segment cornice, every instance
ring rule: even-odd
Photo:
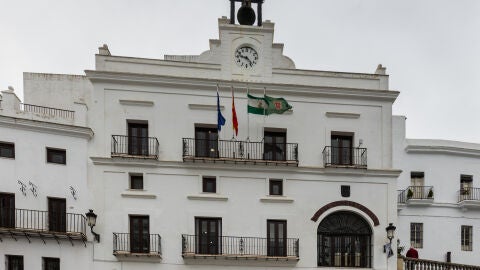
[[[103,71],[85,70],[87,77],[93,82],[104,82],[111,83],[132,84],[158,85],[176,88],[180,87],[188,89],[207,90],[214,88],[219,83],[221,90],[230,92],[230,86],[237,88],[245,88],[247,83],[227,80],[202,78],[183,77],[158,75],[130,73]],[[399,95],[399,91],[370,89],[335,87],[288,84],[269,83],[248,83],[252,93],[258,91],[263,93],[264,86],[268,88],[269,93],[278,94],[288,94],[296,96],[317,97],[336,97],[357,99],[376,100],[394,102]]]
[[[351,176],[380,177],[397,178],[400,174],[402,170],[388,169],[360,169],[338,168],[310,167],[276,166],[266,166],[243,164],[202,163],[194,163],[178,161],[163,161],[155,160],[129,159],[102,157],[90,157],[94,165],[113,166],[127,166],[138,167],[161,168],[186,169],[214,169],[230,171],[243,171],[247,170],[251,172],[301,173],[306,174],[319,174],[337,176]]]
[[[3,127],[13,128],[32,131],[50,133],[59,135],[63,135],[82,138],[91,139],[94,134],[90,128],[71,125],[60,124],[27,119],[18,118],[6,116],[0,116],[0,126]]]
[[[444,146],[422,145],[408,145],[404,150],[408,153],[412,153],[435,154],[442,154],[455,155],[471,157],[480,157],[480,149],[471,149],[459,147],[451,146]]]

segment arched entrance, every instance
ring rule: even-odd
[[[348,267],[371,268],[371,246],[372,230],[368,222],[359,215],[349,211],[337,211],[325,217],[319,225],[317,232],[317,248],[318,266],[339,267]]]

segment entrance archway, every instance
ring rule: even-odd
[[[372,230],[368,222],[362,217],[354,212],[346,211],[337,211],[324,218],[319,225],[317,231],[317,252],[318,266],[339,267],[346,267],[371,268],[371,254]]]

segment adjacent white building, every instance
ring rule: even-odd
[[[0,256],[7,269],[242,269],[304,268],[357,268],[396,269],[396,260],[385,253],[384,245],[388,243],[386,228],[391,223],[397,226],[396,234],[403,243],[414,241],[423,257],[442,261],[446,252],[451,251],[454,262],[480,264],[474,253],[480,241],[476,235],[460,244],[461,234],[477,228],[476,191],[468,176],[476,175],[477,146],[450,142],[406,140],[404,136],[404,118],[392,116],[392,105],[399,93],[390,89],[385,68],[380,65],[373,73],[348,73],[297,69],[293,60],[283,54],[283,44],[273,43],[274,23],[265,20],[260,26],[234,24],[235,20],[224,17],[218,20],[219,38],[210,40],[210,49],[199,55],[167,55],[162,59],[148,59],[113,55],[105,44],[95,56],[95,70],[85,70],[85,76],[25,73],[25,104],[21,104],[12,89],[3,91],[0,106],[0,170],[3,174],[0,190]],[[261,99],[265,96],[285,99],[293,108],[281,114],[247,114],[248,94]],[[102,237],[95,241],[84,217],[89,208],[99,215],[93,231]],[[232,115],[233,100],[238,120],[238,135],[234,137]],[[217,125],[218,107],[227,121],[219,133]],[[279,100],[269,101],[278,109],[283,106]]]
[[[441,140],[405,139],[405,117],[394,117],[394,162],[395,166],[402,169],[398,182],[398,237],[403,245],[408,249],[410,244],[418,250],[420,258],[442,261],[450,260],[456,263],[475,265],[480,265],[480,260],[477,254],[480,249],[480,192],[478,188],[478,178],[480,174],[480,145],[471,143]]]
[[[59,96],[53,86],[58,84],[64,93],[74,94],[77,82],[89,82],[82,76],[34,74],[25,73],[25,103],[21,103],[12,88],[1,92],[0,115],[0,170],[1,174],[0,191],[0,263],[1,269],[59,269],[92,269],[91,246],[88,242],[87,227],[85,213],[92,201],[91,193],[87,184],[87,143],[93,137],[93,133],[86,123],[86,108],[81,99],[74,99],[67,95]],[[62,99],[55,108],[45,107],[52,98]],[[78,89],[82,94],[86,89],[82,86]],[[53,90],[50,94],[43,89]]]

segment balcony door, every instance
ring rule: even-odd
[[[49,231],[56,232],[66,232],[66,201],[65,199],[57,198],[48,198],[48,211]]]
[[[352,165],[353,162],[352,157],[352,146],[353,136],[349,135],[331,135],[331,163],[334,165]]]
[[[286,221],[282,220],[267,220],[267,256],[282,257],[286,256],[286,250],[287,225]]]
[[[196,254],[220,254],[221,248],[221,218],[195,218],[196,244]]]
[[[218,132],[217,128],[199,127],[195,127],[195,157],[201,157],[218,158]]]
[[[135,155],[148,156],[148,124],[144,123],[128,123],[128,155]]]
[[[7,228],[15,228],[15,195],[10,193],[0,193],[0,227]]]
[[[286,132],[280,132],[264,131],[264,160],[281,161],[286,161]]]
[[[417,199],[422,199],[426,198],[425,190],[424,185],[425,187],[424,173],[422,172],[411,172],[411,185],[410,190],[412,190],[413,196],[410,198]]]
[[[150,253],[150,244],[149,221],[149,216],[130,216],[130,253]]]

